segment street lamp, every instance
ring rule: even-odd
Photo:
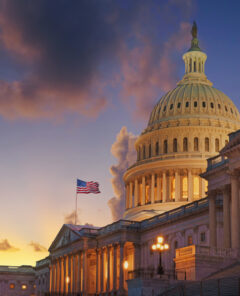
[[[162,236],[158,236],[157,238],[157,242],[156,243],[152,245],[151,249],[153,250],[151,251],[158,251],[159,253],[159,261],[158,272],[156,272],[160,275],[164,274],[164,271],[162,265],[162,256],[161,258],[162,251],[168,250],[169,249],[169,245],[166,243],[164,243],[164,238]]]

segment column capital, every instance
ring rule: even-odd
[[[119,244],[120,248],[124,247],[125,243],[125,242],[120,241]]]

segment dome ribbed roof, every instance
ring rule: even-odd
[[[151,113],[148,125],[150,127],[162,121],[181,118],[198,117],[216,117],[217,119],[222,118],[240,122],[240,118],[238,110],[229,97],[222,92],[215,88],[209,85],[198,83],[191,83],[187,84],[180,84],[174,89],[165,94],[158,102]]]

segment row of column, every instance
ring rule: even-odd
[[[205,183],[206,181],[202,178],[195,174],[189,169],[185,175],[180,174],[179,170],[176,170],[171,176],[166,170],[161,173],[153,173],[150,175],[143,175],[142,177],[138,177],[132,178],[133,179],[126,184],[126,209],[136,207],[140,205],[144,205],[149,203],[174,201],[177,202],[184,200],[193,201],[195,193],[194,190],[194,178],[198,178],[198,198],[203,198],[205,195]],[[175,196],[174,200],[172,199],[173,191]],[[149,190],[146,189],[148,183]],[[175,182],[175,186],[173,186],[173,182]]]
[[[76,254],[72,254],[65,256],[59,258],[52,263],[50,267],[50,292],[68,293],[81,292],[85,291],[86,282],[83,276],[85,272],[86,260],[86,251],[82,251]]]
[[[230,188],[226,186],[221,191],[223,198],[223,239],[225,248],[229,248],[240,249],[240,208],[239,210],[240,203],[239,201],[240,197],[239,176],[235,175],[231,175],[231,183]],[[217,192],[209,192],[209,219],[210,241],[210,247],[217,247],[217,234],[216,209],[216,205],[215,201],[216,201]]]
[[[50,292],[55,293],[82,293],[82,295],[87,295],[87,293],[95,293],[100,294],[104,292],[119,291],[124,290],[124,276],[123,272],[124,252],[124,243],[121,242],[113,245],[93,250],[81,251],[75,254],[70,254],[59,258],[55,260],[52,263],[50,267]],[[95,279],[91,279],[91,283],[94,280],[95,287],[92,289],[88,286],[89,280],[93,273],[90,270],[91,267],[88,261],[88,256],[90,259],[93,254],[97,260],[94,269]],[[111,249],[113,252],[112,262],[110,259],[110,255]],[[105,252],[107,256],[106,256],[107,263],[104,258]],[[105,277],[107,273],[107,282]],[[107,266],[107,270],[105,270],[105,266]],[[118,255],[118,249],[119,251],[119,258]]]

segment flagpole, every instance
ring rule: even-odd
[[[75,226],[77,223],[77,191],[76,189],[76,194],[75,207]]]

